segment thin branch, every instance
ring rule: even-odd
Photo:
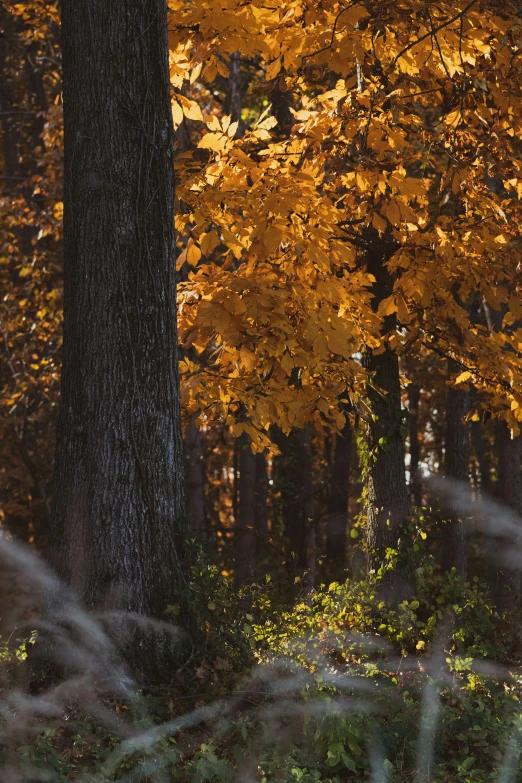
[[[409,44],[395,57],[390,68],[390,70],[394,68],[398,60],[407,52],[426,39],[437,33],[454,22],[462,18],[479,0],[472,0],[464,9],[449,20],[441,24],[437,27]]]
[[[462,48],[463,36],[463,26],[464,20],[462,16],[460,20],[459,41],[459,53],[462,67],[465,75],[467,75],[466,67],[463,58]]]
[[[319,54],[332,48],[336,32],[337,25],[340,18],[345,12],[361,2],[361,0],[356,0],[349,5],[341,9],[334,22],[330,43],[322,48],[316,51],[309,54],[303,55],[302,58],[304,60],[310,57],[313,57]]]
[[[473,375],[489,385],[497,384],[507,391],[512,392],[512,386],[501,378],[492,379],[480,373],[476,367],[469,366],[462,361],[431,342],[425,340],[421,340],[421,344],[426,348],[433,351],[443,358],[452,360],[464,370],[469,372]]]
[[[437,35],[437,31],[435,30],[430,12],[429,13],[429,9],[427,12],[430,23],[431,29],[432,34],[435,41],[440,58],[442,64],[447,76],[450,81],[452,81],[452,78],[450,74],[446,65],[440,44]]]

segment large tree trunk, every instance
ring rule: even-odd
[[[341,435],[336,435],[331,473],[331,484],[328,502],[328,510],[326,530],[326,553],[327,561],[332,577],[338,581],[344,580],[345,576],[348,517],[348,505],[350,490],[351,455],[352,445],[352,426],[348,419]]]
[[[469,413],[471,400],[470,391],[455,388],[451,386],[447,389],[446,404],[445,465],[445,475],[449,478],[469,483],[469,475],[470,428],[468,423],[464,421],[464,417]],[[464,522],[455,516],[454,511],[450,508],[450,518],[443,532],[443,566],[446,571],[455,568],[458,575],[465,579],[467,570],[466,529]],[[460,367],[454,360],[448,360],[448,374],[457,373]]]
[[[398,552],[400,548],[401,531],[408,518],[410,506],[405,469],[405,448],[402,426],[401,394],[398,355],[388,347],[381,354],[366,349],[363,359],[365,366],[372,378],[372,385],[368,386],[367,399],[372,414],[367,418],[366,431],[367,449],[366,488],[368,566],[370,573],[377,573],[385,562],[388,549]],[[373,288],[375,309],[393,291],[393,279],[386,266],[386,261],[392,254],[395,248],[394,243],[378,236],[377,232],[372,229],[367,232],[368,249],[367,254],[367,270],[376,277]],[[407,555],[400,552],[397,567],[385,574],[382,585],[383,592],[394,604],[411,596],[413,587]],[[392,315],[384,319],[384,335],[391,333],[395,327],[395,320]]]
[[[490,538],[487,543],[488,551],[488,559],[492,568],[492,590],[495,602],[500,611],[511,611],[520,607],[521,593],[522,553],[522,475],[521,470],[522,448],[522,435],[511,439],[511,433],[505,421],[498,421],[496,429],[496,439],[498,480],[496,493],[499,501],[520,515],[520,531],[512,538]]]
[[[185,580],[184,553],[183,452],[181,435],[176,320],[173,166],[173,142],[167,38],[167,10],[165,0],[117,0],[62,0],[65,149],[64,241],[64,334],[61,408],[59,417],[49,556],[59,576],[75,589],[87,607],[123,610],[161,618],[167,605],[179,600]],[[135,666],[150,669],[165,649],[158,642],[133,647]]]

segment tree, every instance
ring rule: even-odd
[[[521,470],[522,452],[522,436],[513,438],[505,422],[499,421],[496,428],[497,466],[497,496],[500,501],[513,511],[518,518],[519,530],[514,535],[497,540],[494,534],[486,544],[492,551],[490,557],[494,566],[492,589],[494,599],[500,611],[513,611],[520,607],[522,584],[522,476]]]
[[[64,254],[64,331],[61,405],[58,426],[49,557],[60,578],[73,587],[87,607],[122,610],[161,618],[167,605],[179,598],[185,582],[183,503],[183,461],[178,383],[173,206],[173,135],[169,80],[166,3],[162,0],[108,3],[103,0],[62,0],[62,20],[65,139]],[[134,646],[134,664],[146,670],[158,663],[151,650],[161,653],[158,645]]]
[[[184,441],[185,484],[186,513],[193,534],[197,537],[204,537],[206,532],[206,521],[204,487],[204,471],[201,432],[191,420],[186,427]]]
[[[182,367],[189,386],[189,411],[210,410],[232,423],[241,404],[246,407],[257,448],[266,447],[265,434],[271,423],[287,432],[308,422],[339,432],[345,422],[336,400],[348,388],[369,413],[367,431],[371,461],[368,465],[369,540],[376,544],[375,566],[386,549],[397,549],[399,531],[410,510],[404,476],[398,355],[405,353],[415,361],[426,351],[459,363],[453,382],[456,392],[473,383],[492,412],[516,430],[522,418],[522,376],[514,331],[511,337],[513,356],[469,315],[472,302],[484,298],[493,306],[504,305],[512,324],[520,310],[515,271],[519,254],[515,240],[520,221],[518,198],[522,190],[518,145],[520,124],[515,84],[520,72],[518,9],[508,1],[501,10],[487,0],[438,3],[436,15],[424,0],[410,0],[404,8],[393,2],[343,4],[328,0],[311,14],[291,0],[270,11],[236,1],[218,12],[212,3],[199,7],[170,0],[170,7],[184,20],[172,26],[172,49],[177,53],[176,88],[186,78],[209,86],[238,49],[272,100],[272,109],[256,117],[241,139],[235,138],[237,126],[206,98],[206,116],[180,101],[181,113],[204,122],[197,155],[209,158],[205,169],[188,164],[180,173],[183,213],[178,223],[190,230],[195,271],[181,295],[182,335],[196,347],[193,360]],[[283,95],[294,125],[279,117],[277,96]],[[212,363],[203,367],[198,357],[210,342],[215,346]],[[207,23],[216,13],[227,13],[227,25]],[[359,351],[366,355],[366,368],[353,359]],[[495,191],[486,184],[493,178],[503,185]]]
[[[253,454],[247,434],[243,433],[238,440],[238,512],[236,522],[235,558],[234,577],[236,587],[240,587],[252,580],[254,570],[258,536],[256,522],[256,508],[257,504],[256,493],[256,455]]]
[[[369,412],[366,425],[366,463],[365,467],[367,491],[366,498],[368,560],[369,573],[376,573],[385,563],[389,549],[398,552],[398,542],[409,515],[410,505],[405,469],[405,451],[401,404],[401,391],[398,355],[385,344],[383,350],[374,351],[367,349],[364,355],[364,365],[371,375],[371,382],[367,394]],[[368,233],[367,269],[374,277],[374,306],[377,310],[393,289],[393,278],[386,263],[394,251],[393,241],[390,234],[381,240],[373,228]],[[411,596],[412,586],[407,562],[399,562],[398,567],[385,577],[392,599],[397,602]],[[385,316],[384,334],[388,335],[394,330],[396,323],[395,314]]]
[[[274,461],[274,487],[279,496],[281,514],[286,544],[286,561],[289,574],[296,588],[296,592],[308,591],[314,586],[316,558],[316,528],[312,451],[309,427],[295,428],[287,435],[280,432],[274,433],[276,443],[280,450]]]
[[[340,436],[335,434],[333,460],[331,470],[331,483],[327,511],[326,536],[326,555],[328,565],[331,569],[332,576],[335,580],[344,581],[345,577],[348,516],[348,505],[350,490],[351,457],[352,451],[352,426],[348,419]]]
[[[455,388],[451,386],[447,390],[446,409],[445,465],[446,476],[464,482],[469,482],[470,427],[465,418],[468,414],[470,409],[470,391],[462,388]],[[453,568],[465,580],[467,568],[466,535],[465,524],[455,516],[455,512],[450,512],[451,516],[444,531],[443,548],[443,565],[448,570]],[[451,359],[448,363],[448,374],[455,373],[460,367]]]

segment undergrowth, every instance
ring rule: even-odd
[[[378,581],[323,585],[315,594],[304,595],[292,608],[284,608],[271,583],[251,585],[238,600],[217,568],[200,561],[195,569],[193,585],[199,608],[198,621],[206,640],[186,669],[166,678],[165,687],[145,692],[131,691],[122,699],[99,695],[100,709],[91,713],[74,699],[54,717],[35,707],[50,695],[35,696],[32,731],[23,742],[20,733],[8,734],[11,703],[3,708],[3,769],[18,770],[19,781],[179,781],[183,783],[267,782],[336,783],[420,781],[477,783],[522,781],[519,760],[521,675],[515,618],[496,615],[484,583],[477,578],[465,584],[453,573],[442,575],[429,553],[415,553],[415,599],[392,608],[379,597]],[[26,650],[5,645],[1,654],[12,672],[20,665]]]

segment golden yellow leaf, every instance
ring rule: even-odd
[[[281,58],[279,57],[267,67],[265,77],[267,81],[273,80],[277,75],[281,69]]]
[[[308,243],[308,254],[310,258],[315,265],[321,272],[326,273],[330,271],[330,261],[326,253],[319,247],[313,242]]]
[[[386,220],[377,212],[374,212],[372,218],[372,224],[374,228],[381,232],[385,231],[388,224]]]
[[[289,353],[285,351],[285,353],[280,361],[281,365],[287,374],[289,375],[294,367],[294,363]]]
[[[183,120],[183,111],[181,107],[177,101],[173,99],[172,104],[172,111],[174,126],[175,128],[179,127]]]
[[[382,301],[379,307],[379,314],[382,316],[388,316],[394,314],[397,310],[397,303],[395,295],[393,295]]]
[[[219,152],[223,151],[226,145],[227,141],[227,137],[220,133],[206,133],[200,140],[197,147],[204,149],[209,149],[214,151]]]
[[[220,239],[217,230],[213,230],[201,236],[200,243],[200,247],[202,251],[205,255],[209,255],[220,243]]]
[[[267,249],[269,253],[274,252],[279,246],[282,240],[282,233],[281,229],[275,226],[271,226],[264,232],[262,240],[263,244]]]
[[[391,200],[383,206],[382,210],[392,225],[396,226],[396,227],[400,226],[401,220],[401,215],[399,206],[395,200]]]
[[[191,239],[187,249],[187,262],[192,266],[197,266],[197,264],[200,259],[202,254],[200,249]]]
[[[203,122],[204,120],[199,105],[195,101],[187,99],[184,95],[179,94],[177,98],[183,110],[183,114],[189,119]]]
[[[396,297],[397,307],[397,314],[400,321],[402,324],[408,323],[411,319],[409,311],[406,303],[401,293],[398,293]]]
[[[207,119],[206,123],[207,127],[210,131],[216,132],[220,132],[222,130],[221,125],[218,118],[214,115],[210,115]]]

